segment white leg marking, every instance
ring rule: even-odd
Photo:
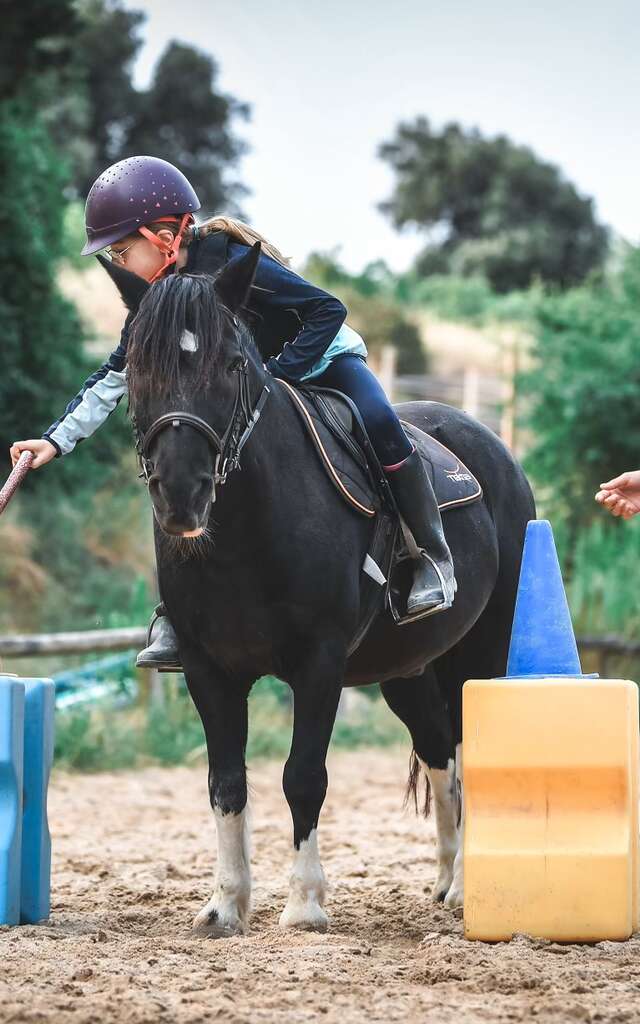
[[[463,801],[459,835],[459,844],[454,863],[453,881],[445,899],[445,906],[452,909],[463,906],[463,894],[464,890],[463,883],[464,849],[464,803]],[[462,794],[463,780],[463,763],[462,744],[456,744],[456,772]]]
[[[443,901],[453,881],[454,862],[458,849],[456,775],[455,762],[449,758],[446,769],[432,768],[424,762],[420,762],[430,781],[435,804],[435,815],[437,835],[437,877],[431,893],[437,901]]]
[[[214,892],[211,898],[194,920],[194,930],[198,933],[216,937],[247,933],[248,927],[251,887],[248,808],[237,814],[223,814],[218,808],[213,812],[216,824],[218,855]]]
[[[292,870],[289,882],[289,895],[287,903],[278,921],[281,927],[323,931],[327,930],[328,918],[323,909],[326,887],[326,882],[318,851],[317,830],[313,828],[308,839],[301,842],[299,850],[295,850]]]

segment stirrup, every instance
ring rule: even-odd
[[[163,607],[163,605],[159,603],[154,609],[148,628],[147,632],[146,647],[150,646],[152,641],[151,636],[152,630],[155,623],[163,614],[158,611],[158,609]]]
[[[452,607],[454,596],[458,588],[457,581],[454,575],[452,581],[452,588],[448,585],[439,566],[429,554],[423,549],[419,549],[420,556],[426,558],[434,568],[440,580],[443,596],[442,602],[427,609],[401,615],[397,611],[393,601],[389,602],[393,618],[396,625],[406,625],[431,616],[440,612],[445,611]]]

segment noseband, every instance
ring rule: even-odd
[[[155,465],[148,455],[149,446],[155,437],[163,430],[169,427],[179,428],[181,424],[194,428],[204,436],[216,453],[212,494],[212,501],[216,501],[216,487],[224,485],[229,474],[239,467],[241,452],[257,423],[270,392],[270,387],[266,383],[254,407],[251,403],[248,375],[248,358],[242,348],[243,361],[236,371],[238,375],[238,384],[231,418],[222,437],[202,418],[192,413],[178,411],[164,414],[156,419],[142,438],[133,417],[136,440],[136,449],[142,470],[138,477],[144,477],[147,488]]]

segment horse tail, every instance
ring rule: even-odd
[[[422,813],[425,818],[429,816],[431,808],[431,786],[427,773],[423,771],[420,761],[415,751],[413,749],[410,756],[409,771],[403,806],[407,807],[412,801],[416,814]],[[421,776],[424,776],[424,798],[422,807],[419,806],[418,790]]]

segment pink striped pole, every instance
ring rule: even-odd
[[[1,515],[8,503],[23,480],[31,466],[34,456],[32,452],[28,451],[24,451],[17,462],[3,487],[0,490],[0,513]]]

